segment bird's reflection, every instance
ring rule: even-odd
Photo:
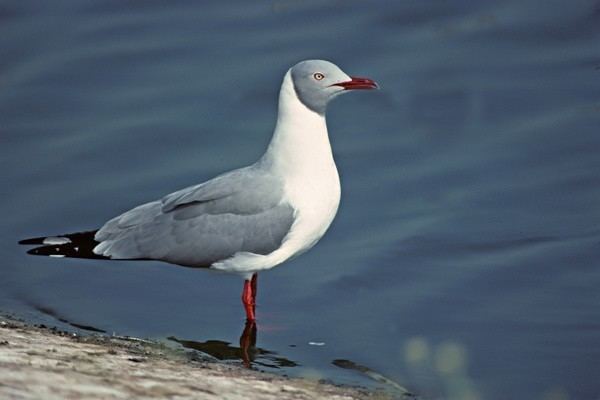
[[[210,355],[220,360],[231,361],[241,361],[246,368],[251,368],[256,365],[264,367],[273,368],[294,367],[298,365],[297,363],[288,359],[279,356],[274,352],[264,349],[256,347],[257,333],[257,324],[253,321],[246,321],[245,325],[239,340],[239,347],[232,346],[229,342],[218,340],[208,340],[203,342],[188,340],[184,340],[173,337],[169,337],[168,339],[178,343],[186,348],[196,350]]]

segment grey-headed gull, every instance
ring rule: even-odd
[[[255,313],[257,273],[274,267],[314,246],[327,230],[336,214],[340,199],[340,183],[329,140],[325,114],[328,103],[338,95],[354,89],[377,89],[374,80],[349,76],[331,62],[320,60],[306,60],[287,70],[280,89],[277,121],[271,141],[264,155],[254,164],[222,174],[206,182],[171,193],[159,200],[140,205],[106,222],[99,230],[64,235],[21,240],[21,244],[43,245],[30,250],[30,254],[64,257],[93,258],[120,260],[157,260],[190,267],[202,267],[240,274],[244,279],[242,299],[248,321],[255,321]]]

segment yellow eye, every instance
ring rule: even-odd
[[[318,73],[318,72],[313,75],[314,79],[318,80],[319,81],[323,79],[324,79],[325,76],[321,73]]]

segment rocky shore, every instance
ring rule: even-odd
[[[124,399],[137,398],[216,399],[251,399],[390,399],[388,394],[349,387],[344,387],[303,379],[292,379],[205,359],[196,353],[173,349],[157,343],[140,339],[93,335],[82,336],[75,333],[31,325],[9,317],[0,317],[0,398],[13,399]]]

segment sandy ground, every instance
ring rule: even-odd
[[[41,327],[32,326],[10,318],[0,317],[0,399],[127,399],[131,398],[222,399],[390,399],[385,393],[331,385],[302,379],[292,379],[205,360],[193,353],[171,349],[156,343],[129,338],[119,338],[97,335],[83,336]]]

